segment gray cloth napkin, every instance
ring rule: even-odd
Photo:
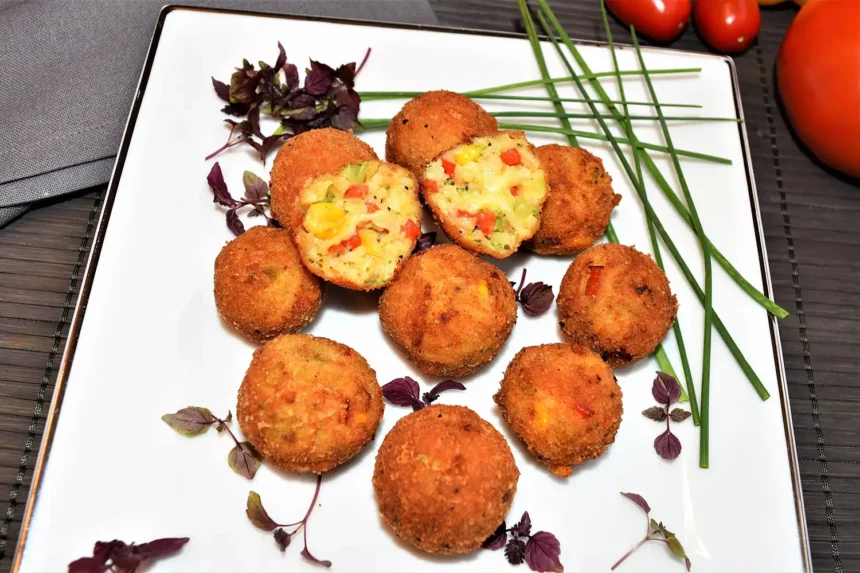
[[[0,227],[25,211],[32,202],[97,185],[108,181],[144,59],[161,7],[170,0],[0,0],[0,117],[4,118],[0,130]],[[424,24],[438,23],[427,0],[177,0],[177,4],[235,8],[270,12]]]

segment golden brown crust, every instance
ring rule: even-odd
[[[219,313],[243,335],[253,341],[262,343],[281,334],[296,332],[311,322],[321,307],[324,297],[322,282],[303,266],[288,231],[257,225],[227,244],[216,257],[214,275],[214,296]]]
[[[465,251],[456,245],[447,244],[433,247],[409,258],[380,299],[379,312],[384,330],[417,366],[427,374],[455,377],[473,373],[493,359],[509,337],[517,318],[516,295],[507,279],[498,268]]]
[[[501,434],[472,410],[459,406],[433,405],[401,418],[387,435],[378,451],[373,479],[380,515],[387,525],[404,541],[428,553],[445,554],[459,554],[474,551],[492,534],[508,513],[516,490],[519,473],[509,446]]]
[[[498,130],[497,120],[480,106],[467,97],[453,92],[439,90],[427,92],[407,102],[392,120],[387,131],[386,144],[386,160],[400,165],[412,171],[415,176],[420,178],[426,165],[443,152],[473,137],[495,134]]]
[[[353,457],[372,439],[383,413],[382,393],[374,372],[361,355],[347,346],[328,339],[301,334],[279,336],[256,351],[238,393],[237,419],[245,437],[264,458],[275,467],[288,471],[323,473]]]
[[[622,197],[613,192],[611,177],[605,170],[601,159],[582,148],[553,144],[537,147],[537,153],[546,174],[549,187],[549,194],[543,209],[540,228],[527,246],[536,253],[548,255],[566,255],[575,254],[591,246],[603,235],[610,220],[611,213]]]
[[[583,346],[574,344],[558,343],[523,348],[514,358],[507,369],[499,391],[494,397],[505,420],[526,445],[531,453],[559,477],[569,477],[572,472],[571,467],[600,456],[614,441],[623,414],[622,393],[611,369],[598,354]]]
[[[592,247],[578,256],[568,269],[562,281],[557,302],[560,325],[565,334],[573,341],[592,348],[614,367],[627,366],[651,354],[663,339],[675,320],[678,307],[677,298],[671,293],[667,277],[650,257],[629,246],[607,243]],[[592,267],[603,267],[596,292],[590,295],[586,294]]]
[[[308,131],[291,138],[280,148],[274,161],[270,176],[271,208],[272,215],[285,227],[289,226],[292,207],[301,189],[308,179],[335,171],[349,163],[377,159],[377,155],[370,146],[350,133],[332,128],[322,128]]]

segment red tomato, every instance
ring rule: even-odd
[[[344,195],[345,198],[358,198],[362,199],[367,196],[369,189],[368,185],[364,184],[352,184],[347,190]]]
[[[429,193],[434,193],[438,191],[438,183],[434,180],[427,179],[423,180],[421,184],[425,191]]]
[[[404,225],[404,233],[408,239],[415,239],[419,237],[421,233],[420,227],[413,220],[408,220]]]
[[[511,166],[517,165],[521,163],[521,157],[518,150],[515,148],[511,148],[501,153],[500,156],[501,159],[506,165]]]
[[[446,159],[442,158],[442,162],[443,168],[446,173],[450,178],[454,177],[455,170],[456,168],[456,164]]]
[[[799,11],[785,37],[777,58],[777,80],[780,94],[791,123],[798,136],[822,162],[849,175],[860,177],[860,113],[857,106],[860,99],[860,3],[855,0],[812,0]]]
[[[485,235],[489,235],[492,233],[496,219],[496,215],[494,213],[486,211],[479,211],[475,217],[476,219],[476,225],[481,232]]]
[[[634,26],[637,31],[658,42],[669,42],[679,35],[689,21],[691,10],[690,0],[606,0],[607,7],[621,20],[625,23]]]
[[[728,53],[735,53],[744,51],[750,46],[758,34],[761,26],[761,18],[759,6],[756,0],[697,0],[693,7],[693,15],[696,28],[706,43],[719,52]]]

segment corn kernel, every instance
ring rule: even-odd
[[[315,203],[310,206],[305,214],[304,221],[304,227],[311,233],[321,239],[331,239],[340,233],[345,220],[345,214],[342,209],[330,203]]]
[[[485,298],[489,296],[489,291],[487,283],[483,280],[478,286],[478,295],[481,297]]]
[[[361,242],[368,254],[372,256],[377,256],[381,254],[380,244],[377,239],[377,234],[375,231],[368,229],[363,229],[358,231]]]
[[[456,163],[460,165],[464,165],[477,159],[479,153],[477,149],[473,146],[468,146],[456,153],[455,158]]]

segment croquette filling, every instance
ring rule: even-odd
[[[501,252],[516,250],[521,242],[532,237],[538,228],[541,206],[547,193],[545,175],[538,159],[525,140],[504,133],[495,136],[476,138],[446,152],[426,168],[424,175],[425,198],[442,217],[455,226],[463,239]]]
[[[399,265],[411,252],[420,233],[420,207],[413,178],[405,169],[377,161],[349,164],[339,174],[323,176],[312,181],[302,189],[300,200],[304,211],[302,234],[299,241],[304,248],[308,264],[319,269],[326,276],[340,276],[353,283],[380,286],[387,284]]]

